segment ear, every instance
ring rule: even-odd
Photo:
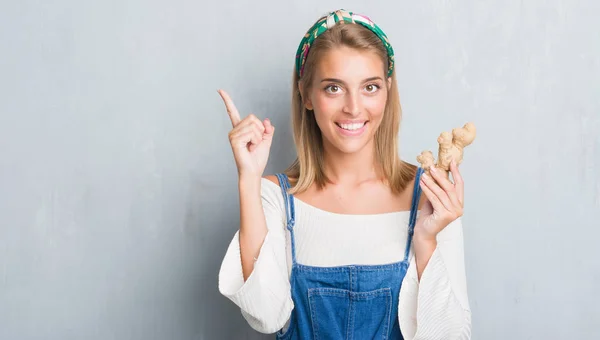
[[[311,101],[309,97],[305,96],[303,83],[302,81],[298,81],[298,88],[300,92],[301,98],[302,101],[307,110],[313,110],[313,106]]]
[[[392,77],[388,77],[387,80],[387,86],[389,92],[391,90],[392,82]]]

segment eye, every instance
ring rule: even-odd
[[[327,86],[326,85],[325,90],[328,92],[332,94],[335,94],[340,92],[340,88],[339,86],[334,84],[331,84]]]
[[[376,84],[369,84],[364,88],[366,89],[368,93],[373,93],[380,89],[380,86]]]

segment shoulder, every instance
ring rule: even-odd
[[[278,186],[279,186],[279,182],[277,176],[275,175],[268,175],[263,177],[263,180],[265,180],[269,181]]]
[[[280,188],[281,186],[278,178],[276,175],[272,174],[273,175],[267,175],[262,178],[263,181],[268,181],[270,186],[271,182],[273,184]],[[292,187],[297,183],[297,178],[294,178],[288,177],[289,182]]]
[[[261,178],[261,196],[263,203],[277,209],[282,211],[285,207],[284,201],[284,197],[277,175],[268,175]]]
[[[265,218],[267,222],[267,226],[269,230],[285,230],[286,212],[286,205],[283,193],[279,184],[277,176],[273,175],[261,177],[260,198]]]
[[[282,196],[281,188],[277,176],[273,175],[268,175],[261,178],[261,195],[265,198],[273,198],[278,196]]]

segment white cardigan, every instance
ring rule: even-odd
[[[292,265],[290,232],[285,227],[286,216],[283,196],[279,186],[264,178],[261,181],[261,195],[268,231],[253,271],[246,281],[243,280],[239,243],[239,231],[235,234],[227,250],[219,272],[219,292],[240,307],[243,316],[252,328],[263,333],[273,333],[287,326],[294,305],[291,296],[289,277]],[[471,339],[471,315],[467,291],[464,261],[462,222],[458,218],[437,235],[438,244],[418,282],[414,254],[411,248],[409,268],[401,286],[398,312],[401,331],[405,339]],[[296,215],[294,228],[297,263],[314,266],[335,266],[353,264],[385,264],[403,260],[406,242],[410,211],[406,211],[369,215],[351,215],[326,212],[295,198]]]

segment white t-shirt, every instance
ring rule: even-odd
[[[286,215],[283,195],[279,186],[264,178],[261,181],[261,195],[268,231],[252,273],[244,283],[243,278],[239,242],[239,230],[234,236],[228,248],[219,272],[219,292],[240,307],[243,316],[252,328],[263,333],[273,333],[287,326],[293,307],[289,277],[292,265],[290,232],[286,229]],[[409,268],[401,286],[398,312],[401,331],[405,339],[471,339],[471,314],[467,292],[464,259],[462,219],[458,218],[437,235],[438,244],[418,282],[414,253],[411,248]],[[341,214],[324,211],[294,197],[296,258],[298,263],[313,266],[337,266],[353,264],[386,264],[404,260],[410,212],[406,211],[367,215]]]

